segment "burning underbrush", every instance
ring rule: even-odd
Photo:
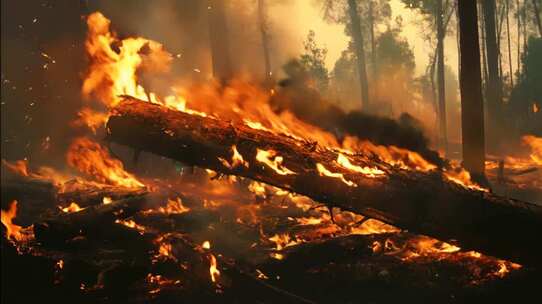
[[[378,220],[318,202],[283,185],[279,188],[235,174],[251,168],[259,168],[282,178],[294,178],[307,172],[350,190],[363,186],[385,185],[385,181],[414,176],[437,179],[436,184],[463,194],[484,197],[490,191],[471,180],[468,172],[459,166],[434,164],[415,152],[392,145],[384,146],[351,136],[340,137],[301,120],[289,111],[274,112],[269,100],[274,93],[237,79],[224,86],[214,83],[184,88],[173,82],[167,94],[158,95],[138,84],[139,73],[163,73],[169,70],[171,56],[160,43],[142,38],[119,39],[110,29],[110,21],[97,12],[86,19],[89,28],[86,47],[91,62],[81,91],[90,103],[79,114],[74,126],[87,126],[94,136],[103,134],[105,124],[126,95],[195,117],[229,122],[229,129],[239,128],[282,136],[310,153],[327,156],[325,161],[303,163],[311,168],[291,166],[282,151],[266,148],[264,143],[249,154],[242,146],[228,145],[226,154],[211,161],[223,172],[202,169],[183,164],[158,178],[130,173],[112,151],[111,146],[91,137],[76,138],[67,150],[65,171],[45,167],[31,168],[27,161],[2,162],[8,172],[2,181],[2,203],[11,202],[2,212],[3,250],[21,267],[39,263],[51,292],[86,302],[124,301],[161,303],[180,298],[193,302],[289,302],[312,303],[316,301],[350,302],[359,300],[358,286],[377,286],[365,292],[368,300],[378,299],[380,289],[393,288],[397,293],[430,290],[428,296],[435,300],[454,291],[463,290],[465,298],[494,284],[530,274],[528,268],[424,236],[414,234]],[[533,147],[532,161],[539,164],[539,139],[527,137],[525,141]],[[140,150],[133,150],[133,162],[137,163]],[[164,129],[159,133],[174,137],[173,131]],[[15,276],[9,284],[21,284]],[[336,286],[332,292],[327,292],[328,286]]]
[[[337,209],[330,210],[306,197],[242,178],[224,177],[218,179],[213,171],[196,170],[164,181],[146,181],[153,193],[145,196],[144,203],[134,196],[116,201],[104,196],[100,203],[83,208],[74,203],[60,210],[50,201],[46,217],[33,219],[34,226],[24,227],[14,223],[18,213],[24,215],[26,208],[32,208],[29,202],[13,203],[8,210],[1,212],[8,239],[18,250],[16,254],[26,259],[33,257],[54,262],[54,288],[69,291],[76,298],[99,300],[112,295],[125,298],[129,294],[140,301],[162,301],[179,296],[206,301],[213,299],[253,299],[254,293],[260,293],[259,297],[268,299],[278,288],[284,301],[294,296],[312,300],[312,288],[330,283],[332,273],[351,277],[352,281],[336,292],[347,292],[352,284],[371,281],[386,284],[393,278],[398,289],[413,288],[408,281],[414,276],[424,286],[438,292],[446,292],[447,288],[482,288],[491,282],[525,272],[520,265],[486,256],[472,251],[463,251],[457,246],[427,237],[415,235],[373,219]],[[254,284],[255,292],[239,293],[240,284]],[[453,276],[453,286],[448,286],[438,277]],[[311,284],[293,284],[297,280],[307,280]],[[75,234],[65,233],[71,229]]]

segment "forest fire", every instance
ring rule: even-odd
[[[63,160],[51,167],[39,165],[44,160],[34,155],[15,158],[2,156],[2,166],[9,170],[2,174],[2,249],[17,267],[16,273],[39,268],[39,279],[54,278],[44,285],[46,295],[62,295],[60,301],[100,302],[169,303],[183,299],[189,302],[262,303],[317,303],[358,301],[358,287],[391,288],[397,292],[429,293],[433,300],[457,294],[471,302],[479,302],[486,293],[498,299],[501,287],[510,290],[537,276],[542,248],[534,240],[542,224],[541,206],[507,194],[541,184],[533,175],[540,173],[542,162],[542,139],[538,134],[521,136],[524,150],[509,156],[499,153],[486,160],[486,152],[477,160],[466,145],[474,139],[463,134],[463,151],[456,156],[443,141],[441,124],[436,144],[427,138],[420,118],[384,117],[367,100],[388,92],[369,92],[363,81],[366,66],[358,65],[363,112],[347,111],[334,105],[331,97],[320,93],[320,81],[295,63],[284,68],[287,79],[277,82],[269,69],[263,82],[227,69],[228,64],[216,62],[216,32],[210,31],[213,76],[203,77],[206,67],[179,68],[185,52],[153,40],[112,30],[118,27],[99,11],[84,14],[85,27],[84,50],[88,60],[79,92],[84,100],[63,127],[70,126],[74,134],[42,137],[39,151]],[[357,11],[365,8],[352,0],[340,4],[352,28],[346,33],[356,36],[361,25]],[[206,9],[211,27],[221,27],[224,1],[212,1]],[[61,58],[40,50],[41,58],[62,66]],[[537,103],[529,104],[529,115],[539,115]],[[368,291],[367,301],[380,300],[375,291]],[[364,43],[353,38],[351,48],[358,50]],[[396,302],[397,298],[383,297],[383,303]],[[316,58],[327,53],[311,49]],[[328,295],[320,293],[331,286],[336,286]],[[353,52],[351,66],[360,55]],[[305,51],[316,47],[307,41]],[[261,25],[263,40],[268,29]],[[257,18],[266,19],[261,10]]]
[[[114,185],[127,187],[131,188],[136,187],[144,187],[144,185],[133,176],[124,170],[123,164],[119,161],[111,157],[107,151],[98,144],[87,138],[78,138],[73,142],[68,151],[67,156],[67,161],[69,165],[77,169],[82,173],[87,174],[100,182]]]
[[[7,211],[1,210],[1,222],[6,229],[6,238],[18,242],[24,242],[29,240],[33,238],[32,227],[24,228],[13,223],[13,219],[17,216],[17,207],[18,201],[12,201]]]

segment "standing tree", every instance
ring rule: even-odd
[[[542,24],[540,14],[539,4],[540,0],[532,0],[533,10],[537,27],[539,32],[540,37],[542,37]]]
[[[501,117],[502,95],[502,87],[501,80],[499,76],[499,51],[497,43],[497,37],[495,19],[495,0],[483,0],[482,5],[484,15],[486,46],[488,66],[488,76],[486,90],[486,98],[488,106],[488,144],[491,149],[495,150],[498,148],[499,138],[499,134],[498,130],[502,121]]]
[[[225,0],[208,0],[208,13],[209,33],[211,53],[213,73],[213,76],[221,82],[225,82],[233,76],[233,72],[230,55],[230,49],[226,16]]]
[[[366,70],[365,55],[363,37],[362,35],[360,17],[357,8],[356,0],[348,0],[348,10],[350,18],[351,31],[354,45],[357,62],[358,71],[358,75],[360,84],[362,103],[362,108],[366,111],[368,110],[370,102],[368,89],[369,90]]]
[[[477,19],[477,12],[476,1],[468,0],[458,0],[459,17],[460,27],[460,48],[461,72],[460,81],[461,103],[462,131],[462,142],[464,166],[478,182],[485,179],[485,156],[484,113],[482,95],[481,78],[480,52]]]
[[[264,70],[265,74],[264,78],[267,86],[271,84],[271,75],[272,77],[270,58],[269,41],[269,37],[267,21],[266,14],[265,0],[258,0],[258,19],[262,42],[263,55],[264,61]]]
[[[437,73],[438,93],[439,115],[439,120],[440,140],[441,146],[447,155],[447,123],[445,94],[444,61],[444,41],[445,35],[444,28],[443,15],[442,0],[436,0],[436,9],[437,41]]]
[[[445,87],[444,38],[446,37],[447,27],[453,13],[454,9],[453,1],[447,0],[443,2],[443,0],[402,0],[405,5],[410,8],[419,10],[421,14],[425,16],[436,31],[436,51],[434,56],[430,62],[429,71],[432,88],[434,84],[433,76],[436,70],[437,78],[438,97],[436,99],[438,105],[439,139],[440,145],[446,154],[448,145],[447,134],[446,96]],[[429,41],[433,37],[428,37]]]

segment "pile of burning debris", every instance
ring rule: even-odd
[[[467,171],[451,164],[434,165],[413,151],[391,146],[385,147],[351,137],[340,139],[286,112],[274,113],[267,101],[270,93],[238,81],[224,88],[200,87],[186,91],[172,86],[173,95],[161,97],[144,89],[137,81],[137,72],[150,66],[165,71],[171,56],[156,42],[140,38],[119,39],[109,29],[110,22],[98,12],[88,16],[89,33],[86,46],[91,63],[83,87],[83,94],[102,103],[82,109],[74,126],[87,127],[96,138],[105,132],[107,147],[89,137],[76,138],[66,154],[70,172],[45,167],[33,168],[25,161],[3,162],[2,179],[2,299],[25,301],[35,297],[55,298],[59,301],[150,303],[191,302],[330,303],[418,301],[473,302],[488,296],[502,300],[532,294],[542,246],[535,240],[542,221],[542,213],[537,205],[499,197],[472,181]],[[130,146],[136,162],[142,150],[183,162],[179,171],[171,161],[156,158],[156,162],[169,162],[171,170],[159,178],[135,176],[110,151],[123,148],[112,143]],[[541,165],[541,139],[528,137],[525,141],[534,148],[529,164]]]

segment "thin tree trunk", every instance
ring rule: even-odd
[[[441,148],[443,149],[445,154],[447,154],[447,121],[446,112],[445,89],[444,66],[444,40],[445,36],[443,20],[443,15],[442,0],[437,0],[437,10],[436,14],[437,32],[437,76],[438,92],[439,114],[439,122],[440,144]]]
[[[500,13],[495,16],[496,18],[496,24],[498,24],[496,39],[497,39],[497,45],[499,64],[499,79],[501,79],[501,84],[502,86],[503,72],[502,59],[501,44],[502,30],[504,22],[505,6],[504,2],[501,6],[502,7],[496,11]],[[496,3],[496,0],[492,0],[495,1]]]
[[[535,15],[535,19],[539,33],[540,37],[542,37],[542,24],[540,16],[540,12],[537,1],[536,0],[532,0],[533,7],[533,11]]]
[[[264,61],[264,69],[266,85],[271,85],[271,75],[272,77],[270,60],[269,41],[269,37],[267,25],[266,14],[265,0],[258,0],[258,18],[260,31],[262,40],[262,44]]]
[[[374,4],[373,0],[370,0],[369,5],[369,16],[370,20],[369,20],[371,36],[371,51],[372,71],[373,95],[373,99],[378,99],[378,72],[376,52],[375,26],[374,15]]]
[[[484,108],[482,98],[481,79],[480,50],[478,37],[477,14],[476,2],[471,0],[458,0],[458,5],[460,18],[461,70],[460,84],[461,98],[462,134],[462,143],[464,167],[477,177],[482,179],[485,175],[485,159]]]
[[[208,14],[209,32],[211,52],[213,72],[213,76],[220,81],[224,82],[231,78],[233,74],[230,53],[228,34],[227,23],[225,13],[225,0],[208,0]]]
[[[521,72],[521,19],[520,4],[520,0],[516,0],[517,24],[517,68],[518,78],[520,74]]]
[[[484,13],[488,68],[488,81],[486,89],[486,95],[488,107],[488,136],[489,134],[488,141],[489,146],[493,151],[498,147],[498,127],[500,126],[501,116],[501,99],[502,93],[501,80],[499,76],[499,51],[497,41],[495,22],[495,0],[483,0],[482,5]]]
[[[527,0],[524,0],[523,5],[522,15],[523,25],[523,51],[525,55],[525,53],[527,49],[527,39],[528,35],[527,30],[527,22],[528,24],[527,17],[526,8]]]
[[[361,29],[361,25],[359,13],[358,13],[356,0],[348,0],[349,9],[349,13],[351,21],[353,42],[355,47],[358,67],[359,80],[360,84],[362,103],[362,109],[368,112],[370,103],[369,97],[367,76],[365,60],[365,55],[363,43],[363,38]]]
[[[456,16],[456,40],[457,48],[458,60],[457,64],[458,78],[459,79],[461,72],[460,56],[461,56],[460,48],[460,44],[459,25],[459,14],[457,6],[454,8],[455,14],[456,12],[455,18]]]
[[[509,70],[510,84],[510,88],[513,88],[514,86],[513,74],[512,57],[511,40],[510,35],[509,14],[510,13],[509,8],[510,4],[510,0],[507,0],[506,5],[506,22],[507,32],[508,52]]]
[[[482,64],[483,68],[482,81],[483,87],[487,87],[488,77],[487,59],[486,56],[487,52],[486,51],[486,42],[485,29],[485,21],[483,17],[483,15],[479,16],[481,29],[479,29],[479,32],[481,32],[481,40],[480,45],[481,43],[482,57]],[[481,2],[478,2],[478,10],[482,12]]]

